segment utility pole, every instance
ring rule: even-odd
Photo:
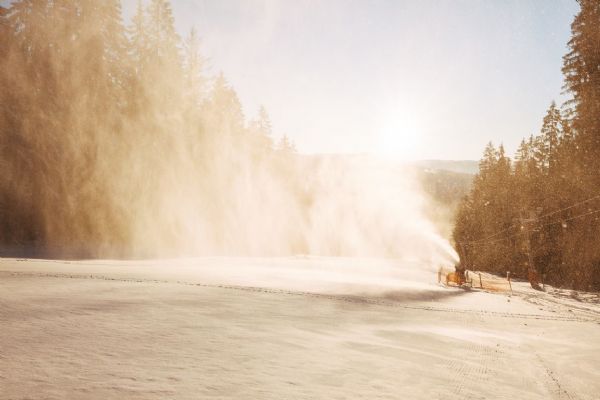
[[[459,255],[461,259],[460,262],[462,262],[464,264],[464,268],[468,268],[469,266],[467,260],[467,254],[466,247],[464,243],[460,243],[461,253],[463,253]]]
[[[538,280],[537,271],[535,267],[533,258],[531,242],[531,235],[532,231],[537,224],[537,215],[534,211],[529,213],[529,218],[524,218],[521,215],[521,228],[524,232],[525,238],[526,250],[528,258],[528,279],[531,285],[531,287],[537,290],[541,290]]]

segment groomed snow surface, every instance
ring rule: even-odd
[[[315,258],[300,257],[273,259],[215,258],[149,261],[84,261],[80,262],[0,259],[0,399],[470,399],[600,399],[600,305],[597,295],[550,289],[544,293],[531,290],[525,282],[513,282],[514,294],[498,288],[506,286],[502,279],[485,275],[485,282],[495,282],[495,291],[438,287],[435,267],[388,260]]]

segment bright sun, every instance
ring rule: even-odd
[[[421,130],[419,125],[419,121],[415,113],[404,111],[397,111],[392,113],[388,113],[382,118],[380,127],[377,131],[375,152],[380,156],[391,159],[400,160],[413,160],[419,158],[420,154]]]

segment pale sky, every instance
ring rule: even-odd
[[[210,60],[210,74],[222,71],[238,93],[248,118],[254,115],[262,103],[270,114],[276,135],[287,134],[294,140],[299,150],[306,153],[352,153],[375,152],[402,159],[479,159],[487,142],[504,143],[511,156],[522,137],[538,132],[545,111],[553,99],[562,102],[562,59],[570,33],[570,22],[579,7],[573,0],[283,0],[172,0],[177,29],[183,36],[195,25],[202,41],[202,51]],[[124,0],[123,7],[126,20],[131,16],[137,0]]]
[[[210,59],[212,74],[222,70],[239,94],[247,116],[254,115],[259,105],[264,104],[271,116],[276,134],[286,133],[295,141],[300,151],[309,153],[380,152],[399,158],[479,159],[486,141],[503,142],[512,155],[522,137],[538,131],[545,111],[553,98],[561,102],[562,75],[560,70],[570,32],[570,23],[578,8],[574,0],[480,0],[418,0],[405,1],[297,0],[279,1],[257,0],[176,0],[172,3],[179,32],[186,33],[193,24],[201,35],[203,52]],[[130,15],[136,0],[127,0],[124,5],[125,15]]]

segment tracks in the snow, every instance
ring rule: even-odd
[[[565,389],[564,385],[560,382],[555,373],[544,361],[540,355],[536,352],[534,352],[536,359],[539,364],[543,369],[546,375],[546,380],[555,388],[551,392],[554,398],[561,400],[562,399],[575,400],[576,398]]]
[[[504,351],[497,345],[480,343],[476,341],[463,340],[452,349],[451,357],[444,359],[443,369],[451,372],[446,390],[435,398],[440,400],[463,399],[479,399],[494,398],[495,392],[490,382],[499,372],[502,368],[506,368],[507,362]],[[481,315],[463,315],[458,322],[465,325],[480,324],[485,322]]]
[[[252,292],[294,296],[300,296],[362,304],[376,305],[413,310],[450,313],[471,314],[493,317],[527,319],[573,322],[591,322],[600,323],[597,318],[585,318],[574,316],[569,316],[534,314],[519,313],[466,309],[409,304],[399,301],[388,300],[384,298],[350,295],[341,295],[261,287],[220,284],[210,284],[178,280],[157,279],[126,277],[118,277],[99,274],[54,273],[22,271],[0,271],[0,275],[5,275],[27,277],[39,277],[69,279],[93,279],[109,281],[136,283],[150,283],[171,284]]]
[[[542,307],[551,311],[554,312],[579,314],[580,317],[586,317],[595,320],[600,320],[600,310],[592,308],[587,302],[580,305],[574,304],[574,300],[567,304],[558,300],[548,295],[543,294],[527,295],[523,295],[523,300],[538,307]]]

